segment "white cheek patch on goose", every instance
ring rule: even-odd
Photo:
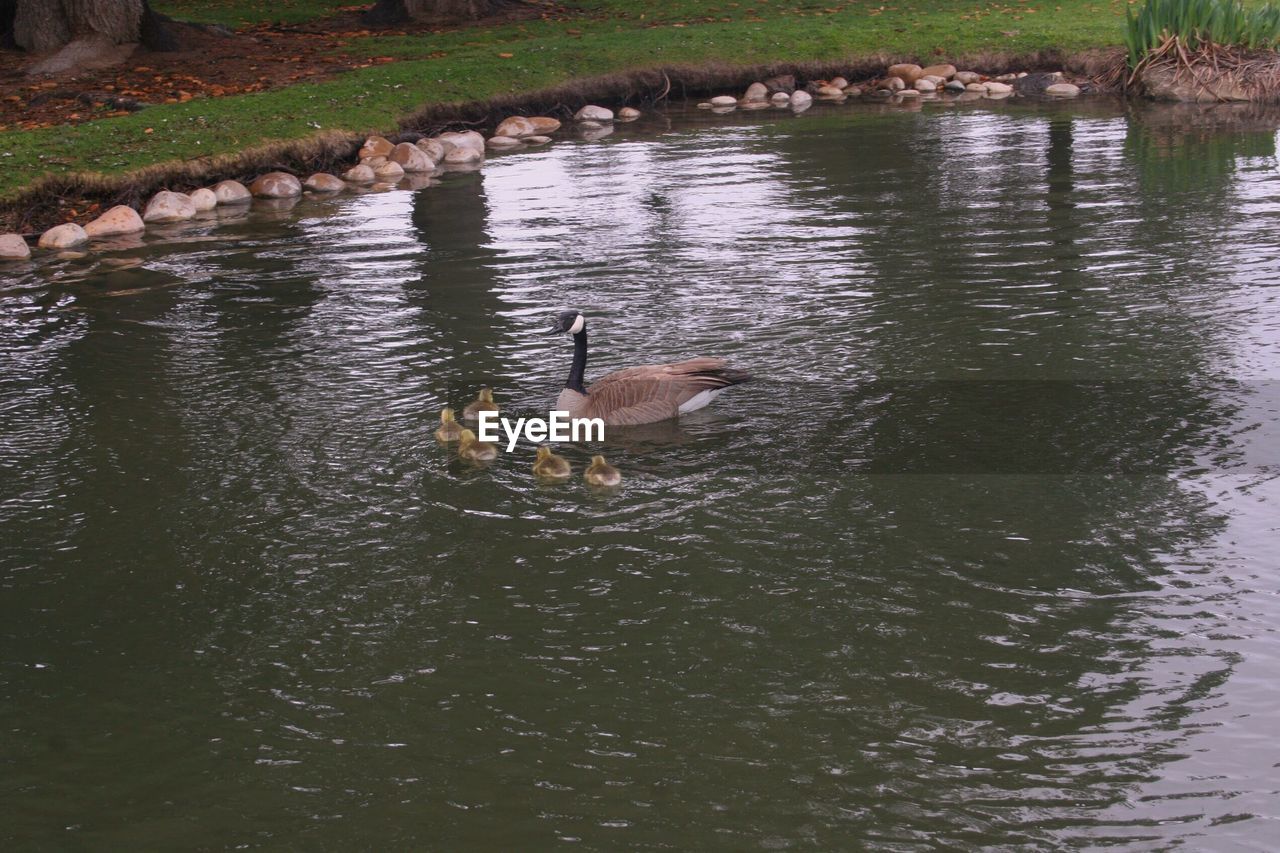
[[[585,321],[583,314],[578,314],[573,324],[569,330],[570,334],[576,334],[582,331]]]

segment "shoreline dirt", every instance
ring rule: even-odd
[[[287,171],[301,178],[318,171],[345,171],[367,135],[411,132],[428,135],[451,129],[491,129],[509,115],[547,115],[566,119],[586,103],[644,107],[663,101],[742,91],[753,81],[788,73],[802,82],[842,75],[855,82],[880,77],[891,64],[913,61],[914,57],[879,55],[837,61],[743,65],[672,65],[579,79],[551,88],[471,102],[431,104],[396,120],[395,127],[329,130],[296,140],[268,141],[233,154],[166,162],[119,175],[76,173],[42,176],[11,198],[0,203],[0,232],[15,232],[31,238],[47,227],[67,222],[85,222],[118,203],[141,209],[143,201],[159,189],[187,192],[228,178],[246,183],[265,171]],[[955,57],[952,64],[994,75],[1014,71],[1062,71],[1091,80],[1108,78],[1122,56],[1119,51],[1096,50],[1072,54],[1049,51],[1018,54],[993,52]]]

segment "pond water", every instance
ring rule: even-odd
[[[905,109],[860,105],[716,116],[678,105],[607,136],[491,158],[481,173],[449,174],[431,186],[225,214],[81,258],[49,258],[0,269],[0,835],[5,847],[481,849],[912,849],[1124,844],[1135,848],[1268,849],[1280,835],[1275,710],[1280,703],[1277,517],[1280,414],[1280,194],[1275,116],[1249,110],[1195,114],[1087,101],[1076,104],[982,103]],[[622,365],[721,354],[758,377],[680,423],[609,435],[603,451],[628,479],[616,495],[533,484],[527,444],[483,470],[461,464],[431,439],[441,405],[462,405],[485,383],[509,409],[546,411],[569,369],[570,341],[544,335],[555,310],[582,308],[593,332],[589,378]],[[565,447],[578,472],[593,448]]]

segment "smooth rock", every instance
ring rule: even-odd
[[[863,94],[862,87],[851,85],[844,88],[844,95],[851,97],[857,97]]]
[[[1044,90],[1045,94],[1050,96],[1067,98],[1079,96],[1081,89],[1073,84],[1064,82],[1050,85]]]
[[[947,82],[947,79],[938,75],[924,75],[921,79],[935,83],[935,85],[940,87]]]
[[[44,249],[59,249],[72,248],[86,243],[89,238],[84,228],[74,223],[66,223],[52,228],[43,233],[38,240],[38,247]]]
[[[1017,75],[1012,73],[1007,73],[1005,74],[1001,74],[994,78],[998,82],[1003,82],[1007,83],[1017,79]]]
[[[984,84],[987,94],[1007,94],[1012,92],[1012,86],[1006,83],[997,81],[989,81]]]
[[[597,105],[588,105],[583,107],[575,113],[574,118],[577,121],[612,121],[614,117],[613,111]]]
[[[696,105],[698,109],[712,109],[712,104],[708,102],[700,102]]]
[[[903,63],[890,66],[885,76],[902,79],[905,84],[912,84],[922,76],[924,72],[922,68],[918,65],[910,63]]]
[[[938,64],[927,66],[922,69],[922,76],[937,76],[943,78],[944,81],[952,78],[957,74],[957,70],[954,65],[948,64]]]
[[[791,97],[788,93],[779,91],[773,94],[771,98],[772,103],[776,105],[785,105],[790,101]]]
[[[382,165],[389,161],[387,156],[380,155],[363,158],[360,161],[361,164],[366,165],[375,170]]]
[[[631,121],[639,118],[642,114],[638,109],[631,107],[623,107],[618,112],[616,117],[618,120]]]
[[[343,176],[343,180],[347,182],[359,185],[365,185],[374,183],[376,176],[372,167],[364,164],[360,164],[348,170]]]
[[[478,131],[464,131],[460,132],[453,131],[439,134],[437,140],[450,143],[456,147],[469,147],[483,156],[485,145],[485,138]]]
[[[798,90],[793,93],[790,98],[790,105],[794,108],[806,108],[811,105],[813,99],[812,96],[802,90]]]
[[[387,160],[389,161],[374,169],[375,177],[380,181],[392,182],[393,183],[398,181],[405,176],[405,171],[401,165],[395,161]]]
[[[251,200],[252,195],[246,187],[238,181],[230,180],[225,180],[216,184],[211,188],[219,205],[247,203]]]
[[[796,87],[796,83],[794,75],[779,75],[765,79],[762,83],[766,88],[767,92],[771,94],[784,93],[789,95],[795,91]]]
[[[310,176],[304,183],[304,187],[312,192],[323,193],[330,193],[343,191],[346,187],[345,182],[337,177],[327,173],[317,173]]]
[[[125,234],[137,233],[146,229],[143,220],[133,208],[125,205],[116,205],[83,227],[88,237],[95,238]],[[204,190],[211,195],[212,191]]]
[[[736,111],[736,106],[713,106],[711,108],[711,112],[723,115]]]
[[[197,212],[205,212],[215,209],[218,203],[216,195],[209,188],[199,188],[189,194]]]
[[[29,258],[31,253],[27,242],[21,235],[10,233],[0,235],[0,259],[17,260]]]
[[[434,171],[436,163],[423,151],[416,144],[408,143],[400,143],[394,148],[389,156],[389,160],[399,165],[405,173],[417,173]]]
[[[979,93],[984,95],[987,91],[985,84],[981,83],[970,83],[966,85],[966,91]]]
[[[736,106],[737,100],[735,97],[727,95],[722,95],[713,97],[709,100],[713,107]]]
[[[844,97],[843,89],[829,85],[820,87],[817,92],[817,96],[827,98],[840,98]]]
[[[846,78],[839,76],[833,78],[829,81],[828,85],[838,88],[842,90],[849,86],[849,82]]]
[[[933,81],[921,78],[914,83],[914,89],[919,92],[935,92],[937,88],[937,84]]]
[[[561,126],[561,122],[554,118],[542,116],[534,116],[527,119],[533,124],[536,134],[541,135],[548,135],[558,130]]]
[[[952,80],[947,82],[944,88],[949,91],[965,91],[967,85],[958,80]]]
[[[975,72],[969,71],[960,71],[953,74],[954,79],[967,85],[973,83],[981,82],[981,75]]]
[[[541,135],[527,136],[520,140],[525,146],[538,146],[547,144],[552,141],[551,137]]]
[[[433,162],[437,164],[443,160],[446,153],[446,149],[444,144],[438,140],[434,139],[423,139],[414,144]]]
[[[301,182],[293,175],[283,172],[269,172],[259,177],[249,185],[249,190],[256,198],[288,198],[300,196],[302,192]]]
[[[456,147],[446,154],[444,162],[452,165],[480,163],[484,157],[483,153],[468,145]]]
[[[522,143],[520,139],[513,137],[495,136],[487,140],[487,145],[492,148],[500,150],[521,147]]]
[[[896,94],[900,97],[913,98],[918,97],[922,94],[920,91],[914,88],[908,88],[900,91]]]
[[[511,138],[516,139],[537,134],[537,130],[534,125],[528,118],[521,116],[512,116],[503,120],[494,131],[494,138]]]
[[[163,222],[188,220],[194,217],[197,211],[193,202],[189,196],[185,194],[167,191],[160,191],[153,196],[148,203],[142,216],[144,222]]]
[[[370,136],[366,140],[359,153],[360,160],[367,157],[380,155],[385,156],[389,155],[395,146],[387,138],[380,136]]]
[[[743,101],[763,101],[768,98],[769,92],[766,86],[760,82],[754,82],[748,86],[742,98]]]
[[[889,77],[885,82],[885,87],[894,92],[905,90],[907,84],[905,83],[903,79],[895,76],[896,77]]]

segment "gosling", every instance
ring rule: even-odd
[[[495,443],[479,441],[472,430],[463,428],[460,433],[459,438],[458,454],[461,458],[476,462],[486,462],[494,460],[498,454],[498,448]]]
[[[548,482],[564,482],[570,478],[572,471],[570,464],[564,457],[553,453],[549,445],[543,445],[537,448],[537,456],[532,468],[535,475],[538,479]]]
[[[496,414],[500,411],[493,398],[492,390],[487,386],[480,389],[477,399],[468,404],[464,409],[463,414],[465,420],[478,420],[480,413],[487,410]]]
[[[622,481],[622,477],[618,469],[607,463],[602,455],[594,455],[590,465],[584,473],[584,478],[588,484],[593,486],[612,487],[619,485]]]
[[[435,433],[435,437],[439,442],[447,444],[459,440],[464,429],[455,419],[454,409],[446,407],[441,412],[440,416],[441,426]]]

